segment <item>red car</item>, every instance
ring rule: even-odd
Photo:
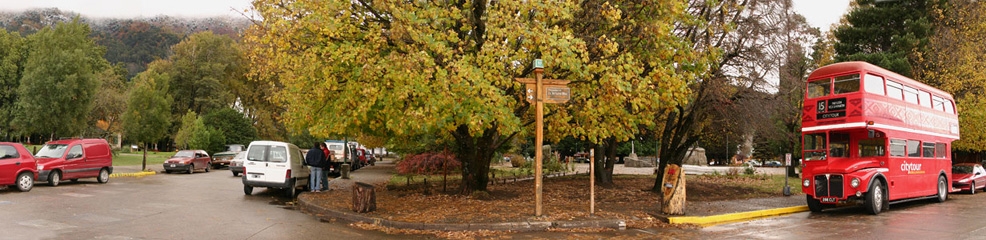
[[[181,150],[173,156],[165,161],[163,164],[166,173],[170,173],[174,171],[178,172],[179,171],[191,174],[196,170],[203,170],[206,172],[210,172],[211,162],[211,158],[205,150]]]
[[[64,180],[78,181],[78,179],[95,177],[99,183],[105,183],[109,181],[109,175],[113,172],[112,159],[112,153],[108,143],[105,139],[67,139],[51,141],[42,146],[34,156],[37,160],[37,164],[38,176],[37,181],[47,181],[50,186],[57,186]]]
[[[953,188],[962,190],[963,191],[969,191],[970,194],[975,194],[976,189],[986,188],[986,169],[984,169],[982,165],[974,163],[961,163],[953,165],[952,170],[953,177],[952,184]]]
[[[0,186],[16,185],[17,189],[22,192],[30,191],[33,187],[34,182],[37,177],[37,161],[30,152],[21,143],[0,142]]]

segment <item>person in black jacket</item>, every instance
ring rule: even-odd
[[[310,167],[309,186],[312,192],[320,192],[322,182],[322,176],[324,162],[325,156],[320,144],[319,143],[315,143],[305,156],[305,163]]]

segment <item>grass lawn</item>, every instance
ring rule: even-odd
[[[114,166],[130,166],[141,165],[143,157],[143,152],[139,152],[137,153],[120,153],[114,156],[113,163]],[[147,152],[147,165],[161,165],[165,160],[174,155],[174,152]]]

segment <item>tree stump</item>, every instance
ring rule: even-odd
[[[668,164],[666,170],[662,183],[663,190],[662,188],[663,197],[661,207],[663,213],[671,215],[684,215],[686,206],[685,175],[682,168],[678,165],[672,164]]]
[[[376,209],[376,203],[374,185],[358,182],[354,184],[353,189],[352,200],[353,204],[352,211],[359,213],[365,213],[373,211]]]

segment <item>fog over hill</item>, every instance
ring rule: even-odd
[[[106,53],[105,57],[110,63],[121,64],[128,70],[127,78],[132,77],[145,69],[147,64],[154,60],[167,58],[170,53],[170,47],[193,33],[203,31],[211,31],[216,34],[228,36],[238,41],[240,34],[252,23],[245,17],[233,17],[223,16],[196,18],[184,18],[165,16],[159,16],[144,18],[93,18],[70,11],[62,11],[56,8],[40,8],[17,12],[0,12],[0,27],[9,32],[18,32],[23,36],[27,36],[49,26],[53,26],[60,22],[71,21],[77,17],[80,21],[88,24],[92,31],[90,36],[94,38],[99,45],[106,47]]]

